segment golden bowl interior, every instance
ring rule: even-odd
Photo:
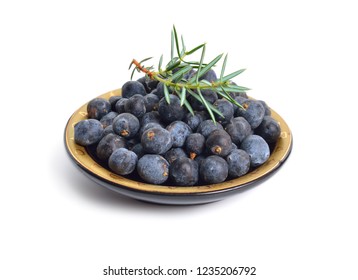
[[[73,158],[77,165],[98,177],[112,184],[131,189],[145,192],[169,194],[196,194],[226,190],[240,186],[246,185],[267,175],[277,169],[288,156],[290,152],[292,144],[292,134],[287,124],[275,111],[271,109],[271,114],[274,119],[278,121],[281,127],[281,134],[276,145],[269,158],[265,163],[254,170],[243,176],[217,184],[190,186],[186,187],[182,186],[155,185],[133,180],[116,174],[102,166],[98,163],[90,156],[85,147],[76,144],[74,140],[74,125],[80,121],[87,118],[87,102],[72,114],[65,129],[65,144],[71,157]],[[112,96],[117,95],[121,95],[121,89],[117,89],[98,96],[104,98],[108,99]]]

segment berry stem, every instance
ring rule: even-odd
[[[146,74],[152,79],[153,79],[153,74],[155,74],[146,68],[140,65],[140,63],[135,59],[133,59],[132,61],[132,65],[133,63],[136,67],[138,69]]]
[[[191,89],[198,89],[196,88],[205,89],[211,89],[220,86],[224,86],[228,84],[227,82],[212,82],[211,85],[197,83],[193,84],[175,83],[167,79],[159,77],[157,72],[153,72],[146,68],[140,65],[140,63],[135,59],[133,59],[132,62],[136,67],[137,69],[146,74],[153,80],[157,80],[167,85],[167,86],[176,87],[182,88],[183,87]]]

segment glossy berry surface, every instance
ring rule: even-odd
[[[159,155],[153,154],[146,154],[138,160],[137,167],[137,171],[140,177],[145,181],[152,184],[161,184],[165,182],[169,177],[169,164],[165,158]]]

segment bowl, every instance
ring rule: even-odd
[[[292,135],[288,126],[281,116],[271,109],[271,114],[274,119],[278,121],[281,127],[281,134],[275,147],[272,151],[268,160],[262,165],[252,171],[241,177],[216,184],[201,185],[195,186],[177,186],[148,184],[133,176],[129,178],[118,175],[101,165],[95,158],[91,149],[76,144],[74,140],[74,125],[78,122],[87,118],[87,102],[73,113],[66,125],[64,135],[65,147],[71,159],[79,169],[87,176],[101,186],[111,190],[122,195],[143,201],[160,204],[181,205],[188,205],[208,203],[220,200],[224,198],[240,192],[243,188],[261,183],[281,167],[290,154],[292,147]],[[99,97],[108,99],[114,95],[121,95],[121,89],[117,89],[98,96]]]

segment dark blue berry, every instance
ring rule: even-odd
[[[243,140],[245,138],[249,135],[252,134],[252,130],[250,125],[247,120],[242,117],[237,117],[233,119],[232,119],[230,123],[226,125],[225,129],[226,131],[230,136],[232,140],[232,142],[236,144],[236,145],[240,145],[240,144]]]
[[[142,118],[140,119],[140,123],[142,127],[148,123],[161,123],[160,117],[158,112],[156,111],[152,111],[144,114]]]
[[[200,124],[198,127],[196,132],[202,134],[206,139],[210,134],[210,133],[214,131],[214,130],[221,129],[222,131],[223,127],[220,123],[216,122],[216,124],[210,119],[209,119],[200,123]]]
[[[145,156],[145,152],[142,145],[140,144],[142,143],[138,143],[134,145],[131,150],[132,151],[137,155],[138,159],[142,157],[144,154]]]
[[[118,100],[115,105],[115,111],[119,114],[124,113],[125,111],[125,105],[128,100],[128,98],[122,98]]]
[[[226,160],[228,164],[229,172],[229,176],[233,178],[236,178],[244,175],[249,171],[250,167],[250,157],[246,151],[239,149],[233,149],[230,153],[226,158]]]
[[[221,157],[215,155],[211,155],[201,161],[199,169],[200,177],[203,181],[210,184],[219,183],[225,181],[228,175],[228,165],[226,161]]]
[[[139,138],[141,138],[144,132],[145,131],[151,128],[162,128],[162,125],[158,123],[154,122],[151,122],[147,123],[141,126],[140,130],[139,131]]]
[[[140,82],[136,81],[127,81],[122,87],[122,96],[125,98],[129,98],[136,94],[139,94],[144,96],[146,93],[146,91],[144,87]]]
[[[144,96],[137,94],[130,97],[124,105],[124,109],[126,113],[129,113],[137,117],[137,118],[141,118],[146,112],[146,101],[144,97]]]
[[[146,111],[149,112],[158,110],[159,102],[159,97],[151,92],[144,97],[146,102]]]
[[[211,83],[216,81],[217,80],[217,76],[214,70],[212,69],[209,70],[209,71],[204,74],[204,75],[199,78],[199,80],[205,80]]]
[[[158,82],[157,80],[153,80],[146,76],[140,77],[137,81],[141,83],[144,87],[147,93],[149,93],[157,87]]]
[[[168,178],[169,174],[169,163],[162,156],[153,154],[146,154],[138,160],[137,167],[137,171],[140,177],[145,181],[149,183],[156,184],[161,184],[165,182]]]
[[[194,115],[190,113],[187,113],[183,120],[191,129],[192,131],[196,131],[196,130],[199,125],[204,119],[203,119],[201,114],[195,113]]]
[[[167,151],[164,155],[165,159],[169,162],[169,164],[173,163],[174,161],[181,157],[187,157],[187,155],[183,149],[181,148],[171,148],[171,149]]]
[[[113,95],[115,96],[111,96],[109,99],[109,101],[111,105],[111,109],[112,111],[116,111],[116,104],[122,97],[123,96]]]
[[[170,123],[177,120],[182,120],[184,117],[186,113],[185,109],[180,104],[180,99],[175,95],[171,94],[170,97],[170,104],[168,104],[165,98],[162,98],[159,102],[158,111],[160,116],[163,121],[164,122],[169,124]]]
[[[237,149],[238,148],[236,144],[234,143],[232,143],[232,150],[235,149]]]
[[[200,171],[200,166],[202,162],[206,157],[206,156],[202,154],[203,155],[200,155],[196,156],[194,160],[198,163],[199,169]]]
[[[218,99],[217,93],[209,89],[205,89],[200,91],[204,99],[208,102],[212,104]],[[194,96],[190,95],[188,96],[188,100],[194,110],[200,111],[205,110],[205,107],[202,102],[195,98]]]
[[[269,144],[275,144],[277,141],[281,133],[281,129],[279,123],[274,119],[270,116],[265,116],[262,121],[260,125],[256,128],[255,133],[255,134],[259,135]]]
[[[254,100],[247,100],[242,103],[242,105],[244,109],[239,108],[237,111],[237,115],[240,116],[244,117],[249,123],[251,125],[252,129],[254,129],[258,127],[262,121],[265,114],[265,109],[263,105],[259,102]]]
[[[238,96],[240,95],[236,96],[235,95],[234,100],[241,105],[246,101],[248,100],[248,99],[242,96]],[[238,112],[241,107],[236,105],[234,105],[234,116],[236,117],[238,116]]]
[[[101,118],[100,121],[104,128],[105,128],[110,125],[112,125],[113,121],[118,115],[118,113],[113,111],[110,112]]]
[[[234,108],[232,103],[225,99],[219,99],[215,101],[213,105],[223,116],[218,115],[216,119],[216,120],[224,125],[230,122],[234,115]]]
[[[191,129],[187,124],[182,121],[174,121],[166,127],[166,130],[168,130],[172,138],[173,142],[173,147],[181,147],[183,146],[185,142],[187,137],[192,133]]]
[[[76,143],[80,145],[85,146],[91,145],[97,143],[101,139],[103,134],[103,130],[104,130],[102,125],[99,120],[93,119],[87,119],[79,122],[74,126],[74,138]]]
[[[208,137],[206,141],[206,147],[212,154],[217,155],[223,157],[225,157],[231,152],[232,148],[232,141],[230,135],[224,130],[214,130]]]
[[[261,165],[268,160],[268,159],[270,155],[270,150],[268,145],[264,139],[260,136],[256,135],[250,135],[244,139],[240,147],[240,149],[244,150],[245,151],[249,154],[250,158],[251,167],[255,168],[256,167]]]
[[[164,96],[164,84],[160,82],[159,82],[156,88],[157,89],[155,89],[150,93],[156,94],[154,95],[158,96],[159,100],[163,98]],[[169,91],[170,93],[170,90]]]
[[[115,133],[123,137],[128,138],[133,138],[137,133],[139,129],[140,124],[138,118],[133,115],[129,113],[122,113],[117,116],[114,120],[112,126]]]
[[[186,157],[181,157],[174,161],[170,166],[169,170],[169,174],[171,181],[175,184],[173,185],[184,186],[190,186],[194,185],[198,182],[199,176],[199,172],[198,163],[193,160]]]
[[[94,99],[93,99],[88,103],[87,108],[88,118],[91,119],[95,119],[100,120],[100,119],[111,111],[111,105],[109,101],[103,98],[96,98]]]
[[[200,116],[202,120],[203,121],[211,118],[207,111],[197,111],[196,114]]]
[[[138,159],[136,154],[133,152],[125,148],[120,148],[116,150],[115,150],[109,158],[108,163],[111,170],[117,174],[122,175],[127,175],[131,173],[135,170]]]
[[[155,89],[150,93],[156,95],[157,96],[159,100],[163,97],[164,97],[164,92],[162,97],[159,93],[158,95],[158,91],[159,90]]]
[[[186,151],[187,151],[191,159],[193,159],[197,157],[198,155],[202,154],[205,149],[205,138],[202,134],[198,133],[191,133],[187,138],[185,144]]]
[[[107,126],[105,129],[104,129],[102,137],[103,137],[109,134],[114,133],[115,133],[113,130],[113,129],[112,125]]]
[[[124,138],[118,135],[114,134],[108,134],[101,139],[97,146],[96,151],[97,156],[102,160],[107,160],[114,151],[120,148],[122,148],[126,147],[126,142]]]
[[[161,128],[151,128],[143,132],[143,133],[141,137],[141,142],[144,149],[147,153],[156,154],[163,154],[167,152],[172,146],[173,143],[172,138],[169,132],[165,129],[160,127]]]
[[[133,137],[135,138],[126,139],[126,145],[129,150],[131,150],[133,147],[139,143],[140,143],[140,141],[137,137]]]
[[[265,110],[265,116],[271,116],[271,110],[270,108],[265,101],[261,100],[258,100],[258,102],[262,104],[264,106]]]

